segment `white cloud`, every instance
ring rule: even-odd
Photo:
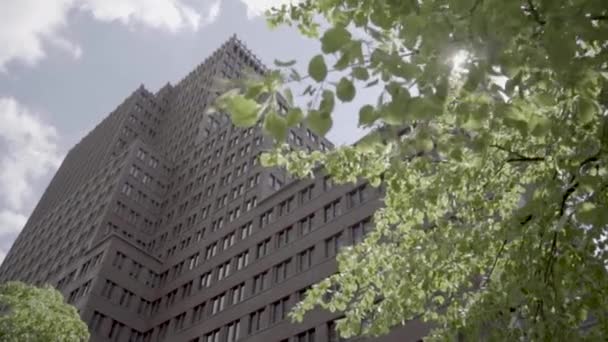
[[[200,15],[192,8],[184,4],[178,0],[82,0],[78,7],[91,12],[96,19],[103,21],[119,21],[125,24],[128,24],[133,21],[156,28],[165,29],[175,32],[185,28],[191,28],[195,30],[199,28]]]
[[[213,23],[218,16],[219,16],[221,8],[221,0],[215,0],[209,4],[207,9],[205,10],[206,14],[201,21],[203,25]]]
[[[7,210],[0,210],[0,236],[9,235],[16,236],[21,230],[27,221],[27,217],[19,213],[13,211]]]
[[[265,11],[270,9],[273,7],[278,7],[283,4],[287,4],[299,2],[298,0],[241,0],[247,7],[247,15],[250,19],[264,14]]]
[[[54,171],[59,165],[62,159],[57,143],[57,134],[54,127],[43,123],[36,115],[12,98],[0,98],[0,145],[4,151],[0,150],[0,201],[9,209],[18,211],[22,209],[25,201],[32,195],[32,183],[49,172]]]
[[[30,66],[35,64],[46,56],[45,49],[49,45],[65,50],[75,58],[79,58],[83,52],[77,44],[68,40],[63,33],[67,26],[67,17],[69,12],[76,10],[88,12],[97,20],[111,22],[116,21],[126,24],[138,24],[172,32],[177,32],[185,29],[198,30],[201,26],[213,22],[219,13],[220,5],[220,0],[206,0],[204,8],[207,12],[202,18],[200,13],[180,0],[14,0],[2,0],[0,4],[0,71],[6,71],[6,66],[9,62],[18,61]]]

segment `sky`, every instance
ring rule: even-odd
[[[296,30],[286,27],[270,30],[263,16],[264,10],[290,0],[0,0],[0,258],[1,262],[69,149],[115,108],[132,92],[142,84],[153,93],[168,82],[177,83],[234,33],[267,65],[271,66],[274,60],[297,60],[300,68],[305,71],[308,60],[321,51],[318,42],[301,36]],[[364,94],[352,103],[337,105],[334,126],[328,137],[337,144],[351,144],[363,134],[357,127],[356,113],[366,100],[373,101],[371,94]]]

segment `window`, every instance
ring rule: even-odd
[[[199,253],[197,253],[189,257],[188,262],[188,269],[191,270],[196,267],[198,266],[199,260]]]
[[[232,293],[232,304],[235,304],[240,302],[244,299],[245,295],[245,283],[241,283],[231,289]]]
[[[92,331],[99,332],[99,330],[103,323],[106,317],[105,315],[100,313],[96,311],[94,311],[91,321],[89,323],[89,327],[90,327]]]
[[[112,341],[119,341],[122,330],[124,328],[124,324],[121,323],[115,320],[112,320],[112,323],[110,329],[108,333],[108,338]]]
[[[139,149],[137,152],[136,157],[141,160],[143,161],[146,157],[147,156],[147,152],[142,149]]]
[[[288,306],[289,300],[289,296],[287,296],[271,304],[272,310],[272,314],[271,321],[272,323],[276,323],[284,319],[285,319],[286,314],[289,310]]]
[[[245,239],[246,238],[251,235],[252,231],[252,226],[253,228],[252,222],[248,222],[248,223],[242,226],[241,226],[240,230],[241,240]]]
[[[220,329],[217,329],[213,331],[204,335],[203,342],[219,342],[220,340]]]
[[[236,269],[237,271],[240,270],[248,265],[249,261],[249,250],[246,251],[241,253],[235,257],[236,259]]]
[[[193,323],[196,322],[200,321],[204,316],[205,306],[207,305],[204,303],[200,303],[202,304],[199,304],[193,308],[192,321]]]
[[[325,176],[323,180],[323,183],[324,191],[327,191],[333,188],[333,183],[330,177],[329,176]]]
[[[133,190],[133,186],[128,183],[124,183],[122,189],[121,187],[121,192],[127,196],[131,196],[130,195]]]
[[[265,308],[263,308],[251,313],[249,316],[249,334],[251,334],[258,331],[263,328],[262,325],[262,318],[265,313]]]
[[[207,247],[206,252],[206,260],[208,260],[212,257],[216,255],[217,251],[217,243],[213,242],[215,243],[213,243]]]
[[[349,192],[348,196],[349,200],[349,205],[350,207],[354,207],[359,205],[366,201],[367,201],[368,198],[366,189],[366,185],[365,184],[360,186],[356,189],[350,192]]]
[[[101,295],[106,298],[111,299],[113,291],[116,286],[117,285],[113,282],[109,280],[106,280],[104,287],[103,287]]]
[[[250,199],[246,201],[246,211],[248,211],[252,209],[257,206],[257,197],[255,196]]]
[[[269,254],[270,237],[257,245],[257,257],[258,259],[268,254]]]
[[[270,209],[262,214],[260,217],[260,228],[262,228],[269,224],[272,220],[272,217],[273,209]]]
[[[206,288],[210,286],[211,284],[211,271],[210,271],[201,275],[199,282],[199,289]]]
[[[230,261],[227,262],[219,266],[218,267],[218,281],[219,281],[226,277],[230,275],[231,268]]]
[[[254,276],[253,287],[252,293],[255,294],[267,289],[268,288],[270,283],[269,280],[269,276],[268,271],[266,271]]]
[[[334,256],[337,254],[343,243],[342,238],[342,233],[340,232],[325,240],[325,256],[328,257]]]
[[[186,314],[185,312],[178,315],[174,318],[174,329],[175,331],[182,330],[184,327],[184,325]]]
[[[278,190],[282,187],[283,183],[275,176],[271,174],[269,178],[269,184],[274,190]]]
[[[222,292],[222,294],[217,296],[212,299],[212,314],[215,314],[223,310],[225,307],[226,294]]]
[[[313,226],[314,214],[312,214],[304,218],[299,221],[300,233],[301,236],[305,235],[309,233],[313,230]]]
[[[335,320],[327,323],[327,341],[330,342],[342,342],[346,341],[346,340],[340,337],[338,332],[336,328],[336,324]]]
[[[290,269],[291,269],[292,259],[290,258],[274,266],[274,279],[275,283],[278,283],[283,281],[288,277]]]
[[[131,299],[134,295],[133,293],[125,289],[122,289],[122,293],[120,298],[119,301],[119,305],[120,305],[127,308],[130,306]]]
[[[121,269],[125,260],[127,256],[120,252],[116,252],[115,258],[113,259],[112,266],[114,266],[119,269]]]
[[[186,298],[186,297],[190,296],[192,288],[193,282],[193,280],[192,280],[187,283],[183,285],[182,286],[182,299]]]
[[[277,233],[277,248],[281,248],[285,246],[294,240],[294,234],[293,229],[291,226],[284,229]]]
[[[313,194],[314,184],[308,186],[307,187],[300,191],[299,195],[300,199],[300,203],[305,203],[311,200],[312,200]]]
[[[367,218],[350,227],[352,240],[353,244],[356,244],[362,242],[366,234],[370,231],[371,227],[371,222],[369,218]]]
[[[341,214],[341,210],[340,199],[337,199],[324,207],[324,218],[325,222],[327,222],[340,215]]]
[[[240,335],[240,320],[235,320],[237,321],[232,322],[227,325],[227,342],[234,342],[239,339]]]
[[[311,288],[311,286],[307,286],[307,287],[300,289],[297,293],[297,301],[299,302],[305,299],[307,291]]]
[[[314,328],[304,332],[303,332],[297,335],[296,338],[295,342],[314,342],[315,340],[315,330]]]
[[[292,210],[294,209],[294,197],[291,197],[287,199],[279,204],[279,216],[282,216],[287,214]]]
[[[311,247],[303,251],[298,254],[298,271],[301,272],[311,267],[313,261],[314,247],[314,246]]]
[[[223,242],[223,250],[225,250],[234,245],[236,241],[236,235],[234,232],[225,236]]]

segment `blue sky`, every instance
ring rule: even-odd
[[[317,41],[302,38],[294,29],[282,28],[272,31],[268,29],[262,14],[264,10],[289,0],[25,0],[13,1],[0,1],[0,262],[6,253],[68,150],[142,83],[153,92],[167,82],[176,83],[235,32],[269,67],[274,59],[288,60],[297,59],[302,70],[306,68],[307,61],[320,50]],[[361,130],[357,129],[355,113],[366,100],[376,101],[365,94],[352,103],[337,107],[336,122],[328,137],[338,144],[351,143],[361,136]]]

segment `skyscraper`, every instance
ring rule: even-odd
[[[88,323],[93,341],[193,341],[216,342],[248,341],[307,342],[338,341],[333,322],[341,316],[318,310],[309,314],[302,324],[292,324],[285,315],[310,286],[336,271],[335,255],[342,246],[359,242],[370,227],[370,217],[381,204],[379,191],[363,184],[336,186],[323,176],[308,180],[294,180],[281,169],[263,169],[257,162],[257,155],[273,146],[258,127],[243,129],[234,127],[225,115],[206,115],[206,109],[218,94],[212,85],[215,77],[239,77],[246,67],[263,74],[265,67],[236,37],[232,37],[200,65],[175,86],[168,84],[154,94],[141,86],[75,146],[71,149],[0,267],[0,281],[19,280],[36,284],[49,283],[57,287]],[[288,141],[295,149],[320,150],[332,149],[332,143],[303,127],[297,127],[289,131]],[[416,341],[427,331],[421,324],[410,323],[378,341]]]

